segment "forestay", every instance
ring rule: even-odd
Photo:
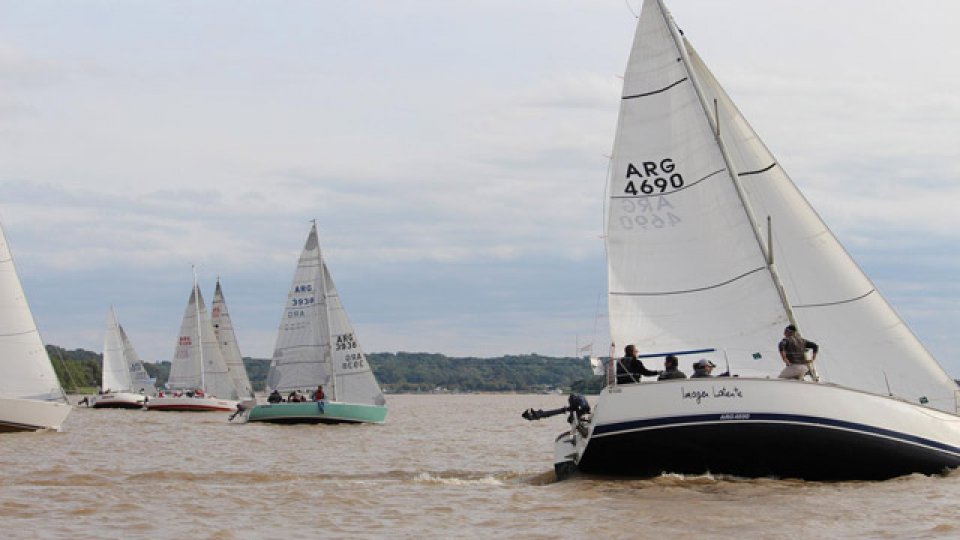
[[[328,398],[344,402],[383,405],[385,400],[353,330],[322,256],[315,223],[311,228],[297,267],[279,327],[277,340],[268,378],[268,387],[284,392],[296,389],[311,389],[323,384]]]
[[[875,393],[893,394],[913,402],[921,401],[943,410],[956,411],[956,385],[928,353],[827,228],[734,105],[657,0],[645,0],[625,78],[609,184],[607,236],[611,336],[618,345],[636,343],[642,352],[654,353],[716,347],[739,374],[775,376],[782,366],[776,346],[789,319],[788,305],[803,334],[821,346],[816,367],[824,380]],[[772,227],[773,267],[767,264],[768,216]],[[780,298],[773,272],[780,277],[787,303]]]

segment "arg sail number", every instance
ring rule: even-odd
[[[684,178],[679,172],[675,172],[677,164],[670,158],[665,158],[658,161],[647,161],[640,163],[639,167],[633,163],[628,163],[625,177],[628,181],[624,190],[626,194],[635,196],[666,192],[668,188],[678,189],[684,186]],[[632,179],[634,175],[638,179]]]

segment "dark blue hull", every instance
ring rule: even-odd
[[[644,477],[656,476],[666,472],[689,474],[713,473],[749,477],[803,478],[809,480],[881,480],[913,473],[938,474],[960,465],[960,449],[904,434],[853,424],[843,426],[824,424],[822,419],[804,419],[800,417],[762,420],[763,415],[752,415],[754,419],[748,422],[711,422],[701,417],[686,421],[682,418],[662,419],[657,426],[626,425],[598,426],[597,432],[607,431],[601,436],[594,434],[577,465],[580,471],[593,474]]]

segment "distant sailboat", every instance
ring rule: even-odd
[[[736,377],[705,377],[644,383],[617,381],[613,368],[592,410],[581,396],[570,396],[569,430],[555,440],[555,468],[560,478],[576,471],[617,475],[648,476],[669,473],[796,477],[815,480],[880,479],[913,473],[933,474],[960,465],[959,389],[855,263],[751,127],[667,12],[662,0],[645,0],[627,67],[608,185],[606,237],[610,334],[618,349],[634,343],[644,359],[662,362],[666,355],[722,365]],[[812,382],[778,378],[784,366],[777,343],[798,328],[820,346]],[[788,359],[793,370],[811,363],[799,353]],[[545,415],[532,409],[523,415],[534,420]]]
[[[255,395],[244,364],[232,323],[222,290],[221,284],[218,277],[216,285],[214,298],[211,311],[211,322],[220,347],[223,358],[231,376],[238,399],[254,399]]]
[[[0,432],[46,430],[59,430],[71,409],[48,356],[27,301],[2,227],[0,227]]]
[[[240,397],[222,355],[220,346],[198,286],[195,281],[184,314],[167,385],[170,391],[150,400],[146,406],[148,410],[168,411],[235,411]]]
[[[284,394],[298,392],[308,398],[322,385],[325,398],[320,400],[259,405],[247,412],[247,421],[254,422],[294,423],[383,423],[387,413],[384,396],[369,365],[341,302],[333,281],[321,254],[315,222],[310,231],[298,264],[280,323],[276,344],[267,382],[268,389]]]
[[[104,341],[101,393],[88,399],[89,406],[95,408],[142,408],[148,397],[155,395],[155,388],[146,371],[142,362],[111,307],[107,317]]]

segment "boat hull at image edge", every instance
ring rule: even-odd
[[[913,473],[936,474],[960,465],[960,417],[893,398],[870,394],[833,385],[769,379],[712,378],[623,385],[603,391],[594,409],[588,436],[568,434],[557,439],[555,458],[558,475],[569,475],[571,455],[577,470],[585,473],[645,477],[669,473],[692,474],[726,474],[748,477],[768,476],[814,480],[880,480]]]
[[[34,431],[43,430],[60,430],[63,422],[72,409],[71,405],[61,402],[43,401],[27,399],[5,398],[0,398],[0,432]]]
[[[384,406],[323,401],[321,402],[300,402],[259,405],[250,410],[247,416],[247,422],[299,423],[384,423],[388,409]]]

